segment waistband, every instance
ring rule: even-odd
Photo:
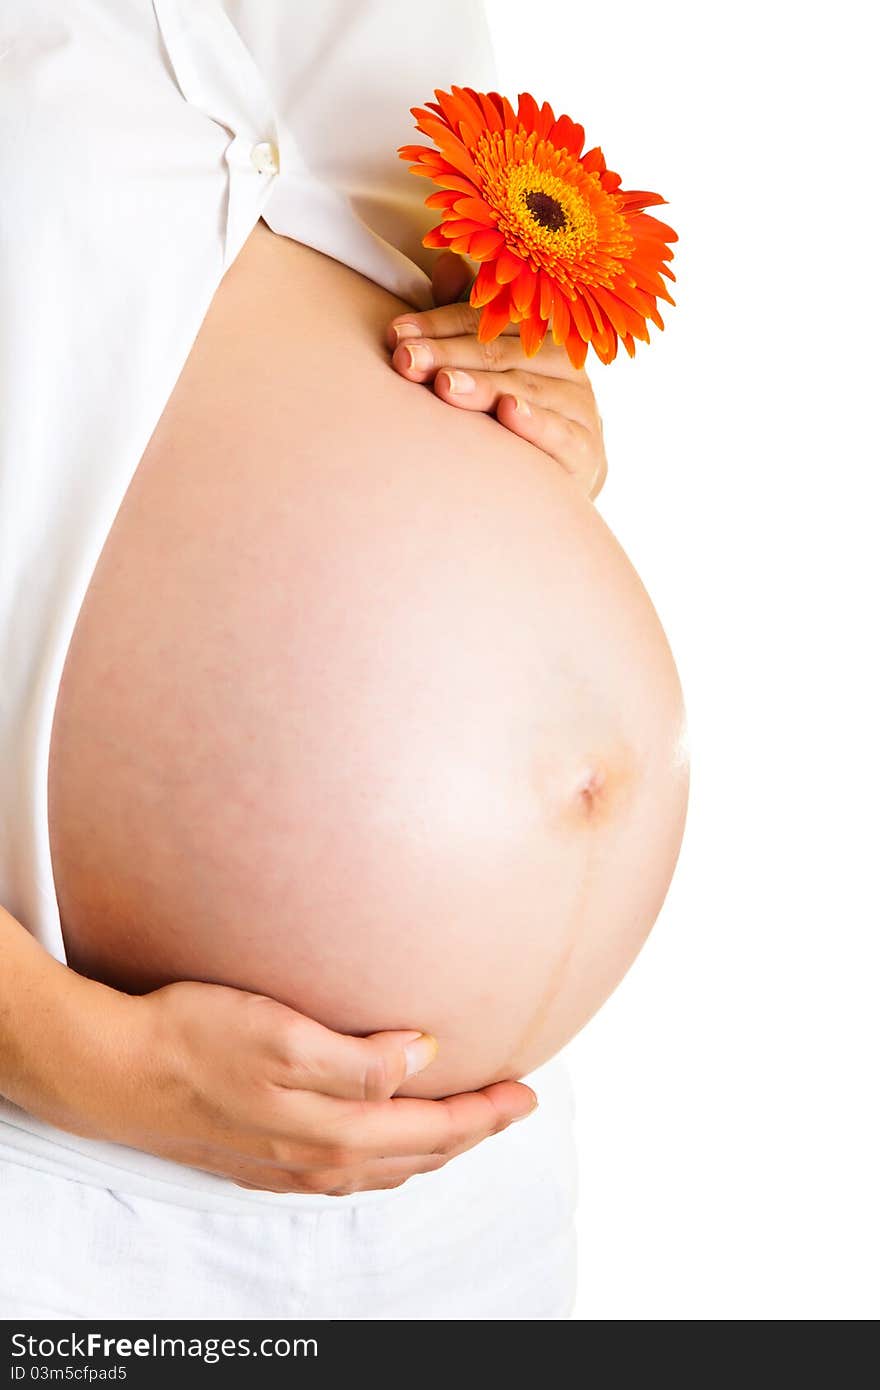
[[[420,1175],[401,1187],[334,1197],[320,1194],[276,1193],[243,1189],[230,1180],[176,1162],[116,1144],[82,1138],[54,1128],[0,1097],[0,1171],[7,1162],[80,1183],[198,1210],[229,1212],[335,1210],[377,1203],[393,1203],[417,1184],[436,1201],[453,1190],[490,1183],[503,1146],[506,1150],[505,1161],[515,1161],[514,1154],[545,1148],[549,1154],[565,1151],[564,1131],[569,1143],[574,1101],[566,1067],[556,1058],[523,1079],[538,1094],[539,1108],[526,1120],[458,1157],[434,1173]]]

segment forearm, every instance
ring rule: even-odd
[[[132,1031],[128,1015],[133,999],[79,975],[50,956],[21,924],[0,906],[0,1093],[31,1113],[81,1134],[91,1129],[87,1116],[71,1109],[71,1096],[80,1092],[75,1080],[93,1072],[91,1062],[99,1062],[109,1087],[130,1061],[127,1057]]]

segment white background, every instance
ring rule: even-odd
[[[655,211],[677,229],[675,307],[650,346],[606,369],[588,360],[605,422],[611,472],[599,505],[652,594],[675,651],[688,705],[693,774],[689,821],[677,874],[655,931],[627,979],[568,1051],[578,1093],[581,1183],[579,1319],[843,1319],[880,1315],[877,1263],[877,996],[878,686],[876,681],[878,572],[877,280],[880,275],[876,119],[868,5],[619,0],[489,0],[502,91],[513,99],[524,89],[580,122],[628,187],[658,190],[670,204]]]

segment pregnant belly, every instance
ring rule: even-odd
[[[657,915],[678,852],[685,798],[679,683],[661,628],[638,578],[603,523],[555,464],[484,416],[456,411],[390,369],[382,330],[405,304],[342,265],[258,226],[224,280],[116,518],[79,615],[59,691],[50,756],[50,841],[65,942],[72,967],[135,993],[181,978],[220,982],[271,995],[340,1031],[419,1027],[439,1036],[440,1058],[410,1090],[435,1095],[527,1073],[558,1049],[592,1014],[623,974]]]

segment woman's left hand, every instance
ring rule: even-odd
[[[591,384],[584,370],[574,369],[563,347],[554,345],[549,332],[536,356],[527,358],[519,342],[518,326],[512,324],[492,342],[482,343],[476,338],[480,311],[456,301],[473,276],[466,262],[452,252],[442,252],[435,262],[432,284],[436,309],[397,315],[389,326],[386,342],[392,353],[392,366],[405,378],[423,384],[432,382],[435,394],[452,406],[492,413],[501,425],[540,448],[580,482],[592,500],[599,494],[607,474],[602,426]]]

